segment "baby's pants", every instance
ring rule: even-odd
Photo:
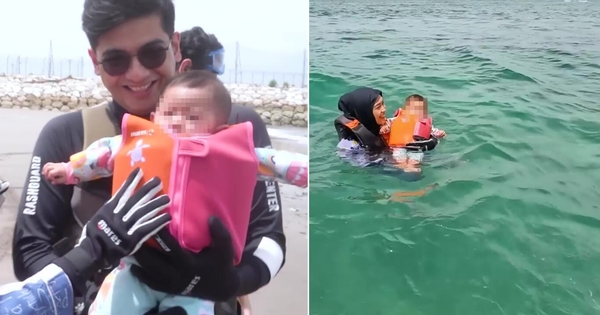
[[[393,152],[393,158],[404,161],[405,160],[413,161],[419,163],[421,163],[424,157],[424,153],[420,151],[410,151],[406,149],[402,148],[394,148],[392,152]]]
[[[89,310],[89,315],[103,315],[116,314],[141,315],[149,311],[159,305],[159,312],[177,306],[184,308],[188,314],[209,315],[214,315],[214,302],[191,297],[172,295],[156,291],[151,289],[137,279],[130,271],[131,266],[134,261],[132,258],[124,258],[118,267],[113,270],[104,280],[96,298]]]

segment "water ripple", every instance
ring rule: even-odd
[[[598,2],[581,3],[487,0],[483,2],[371,0],[367,1],[311,0],[310,130],[311,186],[310,200],[311,222],[311,314],[595,314],[599,311],[600,279],[596,261],[600,261],[600,130],[600,31]],[[410,92],[428,95],[435,124],[448,132],[448,138],[426,158],[422,180],[406,182],[391,174],[355,168],[341,162],[334,153],[337,138],[333,126],[339,95],[364,84],[382,89],[390,112],[396,109]],[[420,197],[410,195],[428,187],[435,187]]]

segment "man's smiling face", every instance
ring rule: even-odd
[[[100,36],[95,51],[90,49],[89,54],[95,67],[96,74],[101,76],[102,82],[112,95],[114,100],[130,112],[137,115],[147,115],[153,111],[159,99],[160,91],[168,79],[176,73],[175,64],[181,60],[179,45],[179,34],[175,33],[171,40],[161,25],[161,19],[159,15],[150,15],[140,18],[132,19],[114,28]],[[115,74],[115,65],[120,65],[124,72]],[[149,61],[155,61],[153,67],[148,67]],[[165,53],[164,62],[160,62],[162,53]],[[126,64],[127,57],[131,58],[130,63]]]

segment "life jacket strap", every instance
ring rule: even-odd
[[[86,186],[95,184],[82,182],[73,187],[73,195],[71,199],[71,205],[74,222],[71,223],[64,232],[65,237],[53,245],[55,252],[61,256],[67,251],[73,248],[80,236],[83,227],[89,220],[110,197],[110,192],[104,196],[100,196],[87,191]],[[81,110],[83,126],[83,133],[84,137],[83,150],[94,142],[102,138],[114,136],[120,134],[120,122],[113,121],[107,101],[92,107],[88,107]]]
[[[357,120],[352,120],[342,115],[334,120],[334,125],[338,134],[339,140],[346,139],[351,139],[356,141],[363,146],[369,148],[381,148],[386,147],[385,141],[379,136],[372,133]]]

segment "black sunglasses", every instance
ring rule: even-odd
[[[119,50],[110,52],[108,57],[106,57],[99,63],[107,74],[111,76],[119,76],[125,74],[130,68],[133,57],[137,57],[141,65],[147,69],[155,69],[163,65],[167,56],[167,51],[171,46],[171,42],[166,48],[160,44],[152,44],[141,47],[136,54],[132,55],[125,51]]]

